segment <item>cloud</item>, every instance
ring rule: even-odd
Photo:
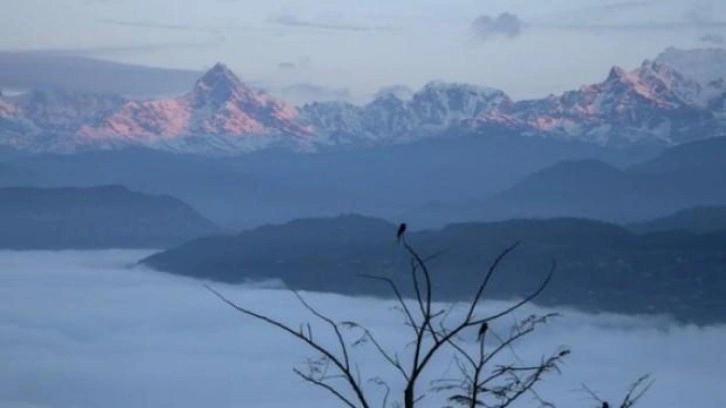
[[[281,62],[279,63],[278,64],[278,68],[282,70],[293,70],[297,68],[297,64],[296,64],[292,62]]]
[[[292,14],[283,13],[269,17],[268,22],[275,24],[289,27],[308,28],[337,31],[345,31],[358,32],[387,30],[391,27],[385,26],[367,25],[351,23],[338,20],[318,20],[306,19],[292,15]]]
[[[537,24],[536,26],[540,28],[552,28],[577,31],[608,32],[611,31],[629,31],[633,32],[648,31],[677,31],[692,30],[698,28],[706,28],[719,29],[726,28],[726,21],[695,22],[687,21],[664,21],[662,22],[624,23],[592,24],[579,24],[575,23],[569,24]]]
[[[26,51],[26,53],[65,56],[94,57],[113,55],[117,55],[143,53],[151,53],[164,50],[206,48],[218,45],[225,42],[220,38],[214,40],[193,42],[168,42],[145,44],[138,44],[111,46],[102,46],[83,48],[73,48]]]
[[[178,407],[301,407],[331,408],[340,406],[331,396],[301,381],[290,371],[313,355],[297,342],[254,320],[243,318],[204,290],[201,282],[128,266],[150,253],[146,251],[102,251],[22,252],[0,251],[0,269],[3,273],[0,295],[0,359],[3,363],[0,387],[0,407]],[[726,326],[687,327],[659,317],[630,317],[608,314],[592,315],[570,310],[557,310],[564,315],[516,346],[517,357],[525,361],[539,361],[543,354],[564,344],[574,350],[560,374],[549,377],[538,388],[540,395],[562,406],[592,406],[592,401],[580,389],[583,382],[606,399],[620,398],[631,381],[641,374],[652,373],[656,383],[639,403],[638,408],[675,407],[721,407],[726,395],[722,380],[726,374],[726,354],[721,352],[726,336]],[[390,301],[325,294],[302,293],[315,308],[331,313],[335,320],[354,319],[374,330],[383,346],[397,348],[405,360],[409,331]],[[284,291],[212,284],[234,301],[256,308],[293,325],[316,320],[302,309],[293,296]],[[375,351],[366,346],[354,349],[352,358],[360,362],[361,376],[381,375],[395,388],[401,383]],[[435,361],[422,384],[456,369],[446,360]],[[312,324],[319,340],[334,346],[336,338],[324,335],[323,327]],[[490,313],[511,303],[487,301],[480,312]],[[511,321],[505,320],[489,326],[494,333],[505,333]],[[423,406],[444,406],[436,403],[444,397],[435,393],[427,395]],[[364,382],[365,389],[382,398],[380,387]],[[532,306],[520,315],[547,310]],[[475,348],[475,333],[463,333]]]
[[[311,61],[310,57],[300,57],[296,62],[288,61],[283,61],[277,64],[278,69],[285,70],[291,70],[306,69],[310,67]]]
[[[629,11],[635,9],[641,9],[639,8],[650,6],[655,3],[652,1],[624,1],[620,2],[593,6],[581,10],[586,10],[589,12],[610,12]]]
[[[486,15],[482,15],[476,18],[472,23],[471,28],[477,37],[483,40],[486,40],[494,36],[502,35],[511,38],[517,37],[521,33],[523,24],[517,15],[511,13],[505,12],[496,17]]]
[[[589,20],[593,18],[600,21],[604,19],[613,18],[627,18],[637,12],[650,7],[657,6],[660,2],[652,0],[639,1],[624,1],[609,3],[605,2],[601,3],[586,4],[572,9],[568,11],[558,13],[550,16],[550,18],[571,21],[577,21],[583,19]]]
[[[210,28],[198,27],[193,25],[175,24],[160,23],[156,22],[136,21],[119,20],[113,19],[102,18],[95,21],[105,24],[137,28],[144,28],[159,29],[177,31],[199,32],[210,33],[217,33],[218,30]]]
[[[718,1],[704,0],[693,0],[689,2],[678,0],[667,2],[660,2],[652,0],[641,1],[635,0],[584,6],[566,13],[551,15],[548,19],[530,23],[533,28],[551,28],[575,31],[606,32],[651,32],[684,31],[703,29],[721,30],[726,27],[726,22],[718,11]]]
[[[712,33],[708,34],[706,34],[700,37],[699,36],[699,41],[706,43],[717,45],[722,45],[726,44],[726,36],[718,34]]]

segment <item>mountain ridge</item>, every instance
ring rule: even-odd
[[[0,248],[23,249],[137,248],[157,248],[177,245],[197,237],[221,232],[221,229],[205,218],[184,202],[168,195],[153,195],[132,191],[121,185],[106,185],[91,187],[40,188],[36,187],[0,187],[0,224],[4,226],[0,232]]]
[[[487,292],[491,298],[507,299],[526,295],[543,280],[554,258],[558,261],[553,281],[537,300],[543,304],[584,308],[588,310],[643,314],[670,314],[685,321],[698,323],[724,321],[722,263],[726,230],[702,236],[689,233],[661,234],[636,234],[620,226],[579,218],[558,218],[542,220],[514,220],[491,223],[462,223],[435,230],[408,231],[406,241],[423,254],[441,254],[428,262],[434,289],[442,299],[461,300],[461,287],[474,285],[500,251],[518,241],[523,243],[500,266]],[[144,259],[140,263],[161,271],[202,279],[233,283],[279,279],[292,289],[360,295],[391,296],[387,286],[361,278],[360,275],[373,273],[391,278],[395,282],[404,282],[411,270],[404,249],[396,245],[394,224],[373,218],[349,215],[324,219],[310,219],[253,229],[231,236],[202,238]],[[414,297],[413,289],[404,285],[400,287],[403,296]]]
[[[720,71],[726,78],[726,58],[709,57],[713,65],[705,77],[682,61],[705,59],[701,53],[669,49],[653,61],[646,61],[631,72],[614,66],[602,82],[583,86],[579,89],[539,99],[514,101],[504,91],[475,85],[432,81],[416,92],[383,90],[372,102],[362,106],[341,102],[317,102],[295,107],[247,85],[222,63],[217,63],[200,78],[189,92],[178,96],[156,99],[132,100],[112,95],[58,94],[54,91],[0,98],[0,145],[32,152],[72,152],[92,149],[115,149],[138,146],[175,152],[232,155],[274,147],[303,151],[404,143],[431,137],[445,137],[450,134],[513,134],[562,140],[576,140],[601,145],[655,144],[667,146],[726,134],[726,88],[713,77]],[[689,74],[680,73],[676,65]]]
[[[726,184],[726,137],[716,137],[709,139],[677,145],[635,164],[616,164],[595,156],[563,159],[534,171],[520,178],[501,190],[496,192],[481,200],[432,203],[408,212],[407,216],[419,223],[436,224],[473,220],[500,220],[514,218],[573,216],[619,223],[633,223],[667,215],[683,209],[699,206],[717,206],[726,204],[726,192],[722,186]]]

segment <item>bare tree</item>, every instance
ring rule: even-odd
[[[391,405],[413,408],[430,392],[449,392],[448,401],[457,406],[506,408],[528,392],[546,406],[533,388],[547,373],[558,370],[558,363],[570,353],[567,349],[558,350],[534,364],[495,364],[502,353],[511,352],[514,344],[520,339],[534,331],[536,327],[547,322],[553,315],[531,316],[518,323],[505,338],[499,337],[489,325],[496,320],[511,315],[538,296],[550,282],[555,269],[554,261],[540,285],[529,296],[489,316],[479,316],[478,309],[486,289],[501,263],[519,244],[513,245],[500,253],[483,274],[469,302],[465,303],[463,313],[455,314],[453,304],[437,310],[429,262],[441,253],[424,258],[403,239],[402,244],[410,260],[410,282],[415,299],[407,303],[396,281],[389,277],[368,274],[362,277],[381,282],[389,287],[405,322],[412,332],[411,350],[403,360],[397,351],[389,351],[370,330],[353,321],[337,322],[314,308],[297,292],[293,292],[303,307],[328,327],[336,340],[334,346],[327,346],[317,339],[310,324],[301,325],[297,328],[233,302],[211,287],[206,287],[224,302],[242,314],[266,323],[299,340],[317,353],[316,357],[307,361],[307,368],[303,370],[295,368],[294,372],[304,380],[327,391],[346,406],[354,408],[368,408],[374,404],[366,392],[359,368],[351,356],[351,347],[370,343],[405,384],[401,390],[394,391],[380,375],[366,381],[384,387],[385,393],[381,401],[375,403],[384,407]],[[423,384],[423,374],[430,368],[432,360],[450,352],[460,371],[456,378],[438,380],[428,385]],[[469,332],[479,333],[478,346],[474,352],[468,350],[471,342],[462,336]],[[347,329],[360,332],[354,341],[348,340],[344,333]],[[498,342],[486,341],[491,336],[497,337]]]
[[[450,403],[456,406],[471,407],[508,407],[524,394],[530,392],[542,406],[551,407],[555,405],[540,397],[533,387],[550,371],[559,372],[559,361],[571,353],[569,349],[563,348],[542,359],[539,363],[534,365],[512,364],[493,364],[503,351],[511,347],[519,340],[534,331],[536,327],[559,315],[553,313],[542,316],[532,315],[513,326],[507,338],[503,339],[490,331],[486,326],[485,330],[481,330],[477,353],[470,353],[460,349],[457,344],[451,345],[460,352],[454,358],[460,375],[455,378],[437,380],[437,390],[456,391],[449,399]],[[493,333],[498,344],[487,352],[485,338],[487,333]]]
[[[637,402],[641,399],[654,383],[649,373],[640,377],[630,385],[623,400],[617,405],[611,407],[616,408],[631,408],[635,406]],[[599,404],[598,408],[610,408],[611,404],[607,401],[601,398],[590,388],[583,384],[582,386],[585,391]]]

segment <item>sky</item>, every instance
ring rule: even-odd
[[[306,358],[315,356],[293,340],[260,323],[240,316],[204,289],[201,282],[130,266],[150,251],[113,251],[12,252],[0,251],[0,384],[0,406],[7,408],[162,407],[297,407],[333,408],[341,405],[324,393],[298,380],[291,368],[302,367]],[[726,325],[699,327],[678,324],[663,317],[630,317],[606,314],[590,315],[571,310],[557,310],[562,316],[523,340],[515,349],[517,359],[524,362],[539,361],[541,356],[564,346],[573,349],[558,375],[552,375],[538,389],[541,396],[564,407],[598,407],[582,388],[583,383],[605,400],[621,397],[632,381],[644,373],[656,380],[637,408],[726,406],[726,389],[721,385],[726,373],[726,354],[721,352],[726,338]],[[325,294],[303,293],[308,302],[338,320],[357,320],[375,333],[384,347],[399,351],[405,360],[409,328],[401,324],[401,315],[392,310],[392,302]],[[311,322],[316,338],[328,345],[332,341],[287,291],[213,284],[215,288],[240,304],[260,310],[293,325]],[[361,377],[380,375],[397,385],[387,365],[368,345],[353,350],[352,359],[361,362]],[[450,358],[435,360],[427,380],[451,374],[452,366]],[[441,395],[430,394],[420,406],[437,408]],[[505,333],[511,322],[506,320],[490,325],[491,332]],[[486,302],[482,313],[497,311],[510,303]],[[380,397],[381,389],[366,382],[366,390]],[[532,307],[519,315],[553,311]],[[464,338],[474,345],[476,333],[464,333]],[[533,406],[530,396],[519,407]]]
[[[432,79],[500,87],[516,98],[539,97],[602,79],[613,64],[632,68],[671,45],[684,48],[723,45],[726,32],[726,2],[719,0],[382,0],[353,1],[347,0],[207,0],[5,0],[0,18],[0,50],[55,50],[147,65],[197,69],[209,68],[218,60],[227,63],[244,78],[277,87],[299,84],[311,84],[348,92],[357,97],[374,94],[382,86],[402,84],[416,89]]]

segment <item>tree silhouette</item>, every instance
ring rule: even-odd
[[[413,300],[405,301],[399,286],[391,277],[375,275],[362,275],[363,278],[381,282],[389,287],[406,326],[411,330],[410,343],[394,350],[387,349],[370,330],[357,322],[347,321],[337,322],[314,308],[298,293],[293,291],[302,306],[329,328],[336,344],[330,346],[319,340],[310,324],[302,324],[296,328],[281,321],[233,302],[211,287],[206,287],[217,297],[243,315],[263,322],[297,339],[317,353],[316,357],[307,361],[305,369],[294,368],[294,373],[307,382],[325,390],[347,407],[356,408],[399,406],[413,408],[430,393],[444,393],[450,406],[506,408],[528,393],[544,406],[555,406],[541,398],[534,388],[548,373],[559,372],[560,363],[571,353],[567,348],[555,350],[533,363],[501,363],[503,354],[512,353],[515,344],[557,315],[531,315],[517,322],[506,336],[498,336],[491,328],[490,323],[513,314],[538,296],[547,287],[553,276],[556,266],[554,261],[540,284],[528,296],[493,314],[481,316],[478,309],[484,298],[485,291],[501,263],[519,244],[515,244],[502,251],[482,274],[479,284],[459,315],[453,313],[455,305],[437,306],[429,263],[441,253],[423,257],[405,240],[401,240],[409,259],[409,282],[415,295]],[[369,344],[402,380],[403,386],[395,391],[379,374],[364,381],[350,348]],[[441,378],[426,384],[422,378],[434,359],[446,355],[450,353],[458,371],[450,378]],[[365,383],[381,386],[386,390],[381,401],[372,401],[372,396],[366,392]],[[479,339],[474,351],[469,349],[471,342],[466,340],[465,334],[473,334]],[[352,341],[349,334],[354,332],[355,336]]]

